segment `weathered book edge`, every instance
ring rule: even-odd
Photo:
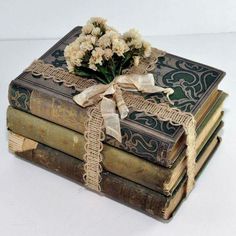
[[[8,121],[7,121],[9,129],[19,134],[52,147],[77,158],[82,158],[84,151],[84,139],[82,135],[78,133],[58,125],[13,108],[9,107],[7,117]],[[167,183],[175,169],[170,169],[155,165],[141,159],[135,157],[130,154],[118,149],[112,148],[106,145],[104,145],[103,165],[106,170],[135,182],[166,195],[172,194],[174,188],[179,180],[176,183],[170,190],[166,188]],[[214,125],[212,131],[215,130],[221,119]],[[211,132],[206,140],[210,138]],[[181,158],[184,159],[184,152]],[[128,168],[132,165],[132,169]]]
[[[158,163],[163,165],[164,166],[170,166],[174,163],[166,163],[166,155],[168,154],[168,150],[172,145],[173,147],[173,141],[171,144],[170,140],[167,142],[161,139],[161,135],[158,139],[159,145],[158,143],[157,155],[155,156],[146,157],[149,161],[153,161],[155,163],[159,162]],[[65,41],[69,39],[70,40],[74,35],[78,35],[80,32],[81,27],[77,26],[79,27],[76,27],[65,36],[58,42],[47,51],[44,55],[39,58],[45,60],[49,55],[51,53],[64,43],[65,46]],[[218,79],[216,84],[218,84],[220,80],[224,77],[225,73],[219,70],[212,67],[206,66],[212,69],[218,70],[220,73],[220,75]],[[143,139],[147,139],[147,138],[152,140],[152,136],[148,137],[148,135],[145,135],[147,136]],[[23,73],[17,78],[22,77],[23,77],[25,73]],[[186,59],[185,58],[186,61],[191,62],[193,61]],[[196,63],[200,65],[207,66],[200,63]],[[108,142],[112,145],[113,145],[113,140],[112,142]],[[138,153],[133,153],[136,155],[138,155]],[[172,55],[172,56],[177,57],[177,56]],[[133,149],[134,148],[132,148],[131,153]],[[118,147],[118,145],[115,146]],[[167,54],[170,55],[172,54]]]
[[[161,219],[168,220],[172,215],[172,213],[167,215],[165,211],[170,204],[174,196],[168,197],[163,196],[163,195],[115,175],[105,171],[102,175],[102,182],[101,184],[103,193],[107,196],[124,204],[130,206],[151,216],[157,219]],[[12,137],[18,136],[18,140],[25,140],[22,142],[34,142],[34,141],[10,132],[9,142],[10,146],[10,150],[20,157],[31,162],[70,179],[80,183],[80,184],[84,184],[83,175],[84,171],[83,166],[83,162],[66,154],[39,143],[31,149],[24,150],[24,149],[11,149]],[[176,193],[183,187],[186,181],[186,176],[180,183],[175,192]],[[212,155],[219,143],[216,146],[210,154],[210,156]],[[175,213],[177,208],[173,209]],[[182,201],[182,199],[178,205],[179,206]],[[181,197],[183,200],[184,196]]]
[[[73,103],[74,102],[65,101],[59,97],[54,97],[53,94],[50,94],[50,91],[42,91],[41,92],[42,88],[34,88],[33,85],[27,84],[22,82],[12,81],[9,87],[9,91],[8,95],[10,104],[14,107],[21,110],[31,113],[42,118],[66,127],[80,133],[84,133],[84,123],[80,120],[85,120],[84,117],[86,117],[86,113],[81,111],[78,106]],[[170,162],[166,161],[164,164],[162,156],[167,154],[164,150],[167,145],[160,145],[157,151],[156,155],[162,157],[159,159],[148,159],[144,156],[139,158],[152,162],[152,163],[161,165],[165,167],[171,168],[177,160],[175,157],[175,162]],[[179,156],[184,149],[184,144],[175,155]],[[137,148],[133,147],[134,152],[129,152],[134,155],[136,149]],[[111,146],[116,146],[115,144]]]

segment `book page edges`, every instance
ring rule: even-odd
[[[8,147],[10,152],[14,153],[27,151],[36,149],[38,145],[38,142],[36,142],[30,139],[24,137],[20,135],[18,135],[10,131],[9,130],[8,137]]]

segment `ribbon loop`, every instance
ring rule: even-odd
[[[145,93],[158,93],[162,92],[165,93],[169,102],[172,103],[169,98],[169,95],[173,94],[174,90],[170,88],[165,88],[155,85],[153,74],[149,73],[144,75],[136,74],[130,74],[120,75],[114,78],[114,80],[109,84],[100,84],[94,85],[86,89],[79,94],[74,96],[73,99],[76,103],[83,107],[87,107],[95,104],[101,101],[101,113],[104,120],[104,125],[106,129],[106,133],[113,137],[121,143],[121,136],[119,116],[116,112],[117,107],[119,112],[121,120],[128,116],[129,110],[123,98],[122,94],[122,90],[127,91],[135,91]],[[112,96],[112,98],[108,97]]]

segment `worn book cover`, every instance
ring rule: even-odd
[[[115,174],[133,181],[165,195],[171,195],[182,177],[185,173],[186,164],[185,159],[185,152],[183,151],[175,163],[171,168],[166,168],[149,162],[121,150],[108,145],[104,145],[102,164],[104,169]],[[78,158],[82,158],[84,154],[84,147],[85,141],[83,135],[62,126],[58,125],[22,111],[9,107],[7,114],[7,122],[8,128],[14,132],[64,152],[70,155]],[[220,91],[218,98],[209,111],[206,117],[197,130],[198,136],[196,146],[197,144],[197,153],[198,155],[212,134],[220,124],[222,117],[222,107],[226,94]]]
[[[176,187],[175,190],[171,196],[166,196],[123,178],[109,172],[104,171],[102,174],[102,180],[101,185],[102,189],[102,193],[111,198],[136,209],[158,219],[169,219],[173,214],[182,201],[185,195],[186,176],[182,176],[181,180]],[[11,132],[9,135],[9,149],[24,159],[55,172],[61,175],[69,178],[81,184],[84,184],[83,176],[84,170],[82,161],[50,147]],[[220,140],[217,136],[217,134],[221,126],[219,126],[200,153],[197,160],[196,173],[198,175],[205,165],[218,145]]]
[[[167,53],[166,55],[159,59],[153,72],[156,84],[163,87],[170,87],[174,89],[174,94],[170,96],[176,107],[184,111],[193,113],[198,125],[203,121],[208,110],[217,97],[217,87],[225,73],[220,70],[195,62]],[[24,72],[17,77],[10,85],[9,92],[9,100],[12,106],[31,113],[35,115],[82,133],[84,132],[84,122],[86,118],[86,109],[82,108],[74,103],[72,98],[77,92],[74,87],[67,87],[61,84],[56,83],[49,79],[38,76],[34,76],[29,72]],[[173,126],[168,122],[163,122],[154,117],[147,116],[143,113],[132,110],[126,119],[121,120],[122,144],[107,135],[105,142],[111,145],[122,149],[148,161],[168,167],[172,166],[179,155],[184,149],[185,145],[184,131],[182,127]],[[80,34],[81,27],[76,27],[40,58],[43,61],[66,70],[66,65],[64,55],[64,48]],[[165,102],[165,97],[160,94],[152,94],[144,97],[151,99],[156,102]]]

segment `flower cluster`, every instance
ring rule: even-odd
[[[82,32],[78,38],[66,47],[64,53],[68,68],[69,71],[84,77],[91,77],[97,79],[103,83],[110,83],[114,78],[116,76],[121,74],[123,69],[125,69],[133,65],[138,66],[141,57],[149,57],[151,53],[151,48],[150,44],[142,39],[140,34],[136,30],[132,29],[122,35],[112,27],[108,26],[105,19],[97,17],[92,17],[82,29]]]

